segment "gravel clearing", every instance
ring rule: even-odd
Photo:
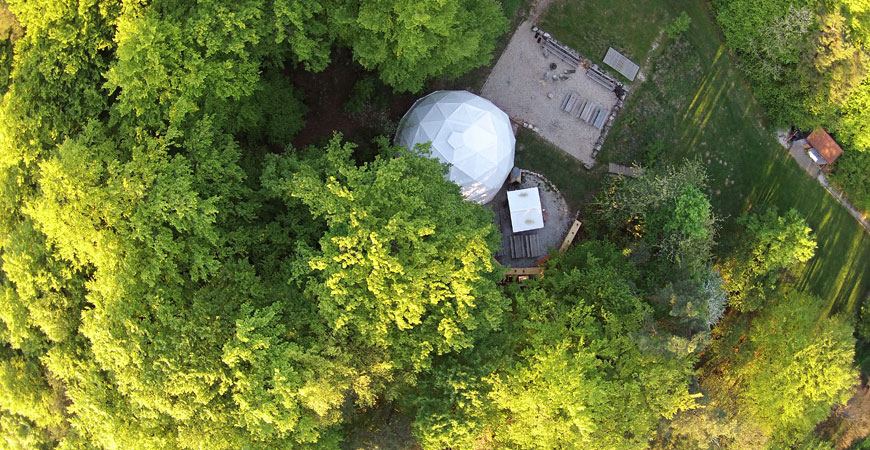
[[[576,108],[570,113],[562,111],[560,106],[564,98],[571,92],[577,93],[581,99],[586,99],[612,112],[618,100],[614,93],[586,76],[586,70],[581,66],[566,80],[552,81],[553,74],[562,75],[566,69],[574,69],[552,54],[546,58],[531,29],[533,24],[530,19],[519,26],[492,71],[481,91],[482,96],[490,100],[509,115],[512,120],[529,123],[539,128],[538,133],[545,139],[590,167],[594,164],[593,148],[602,132],[578,118]],[[552,62],[558,67],[554,70],[549,69]],[[544,79],[547,72],[551,75],[549,79]]]

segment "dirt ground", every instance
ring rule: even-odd
[[[514,267],[533,267],[540,257],[516,259],[510,258],[509,240],[513,235],[507,201],[507,191],[528,188],[538,187],[541,198],[541,205],[544,212],[544,228],[532,232],[538,235],[542,245],[549,249],[559,247],[567,234],[574,219],[574,215],[563,196],[553,184],[540,174],[524,170],[522,181],[518,186],[510,186],[506,183],[493,200],[487,204],[498,216],[500,211],[504,220],[498,223],[502,236],[503,254],[496,259],[505,266]]]
[[[397,123],[418,97],[410,94],[394,94],[391,89],[380,84],[372,102],[372,106],[363,114],[349,115],[344,106],[350,97],[353,88],[356,82],[366,77],[375,77],[373,73],[367,71],[354,61],[346,49],[338,49],[333,52],[331,64],[323,72],[315,73],[302,70],[289,69],[285,71],[292,81],[293,85],[304,93],[303,103],[309,108],[306,125],[293,139],[292,144],[295,148],[301,148],[312,144],[321,145],[337,131],[342,133],[346,139],[359,144],[363,153],[367,153],[367,146],[374,137],[381,135],[392,137]]]
[[[533,24],[530,19],[519,26],[491,73],[482,89],[481,95],[490,100],[508,114],[513,120],[531,123],[539,128],[539,135],[588,166],[594,165],[593,148],[600,135],[600,131],[575,116],[576,112],[570,114],[560,109],[561,102],[569,92],[576,92],[580,97],[612,111],[617,102],[617,97],[613,92],[588,78],[581,66],[566,80],[543,79],[546,72],[560,74],[571,67],[553,55],[545,57],[531,30]],[[556,70],[550,70],[550,63],[557,64]]]

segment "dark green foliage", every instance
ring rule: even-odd
[[[11,81],[11,75],[13,55],[13,47],[12,41],[8,39],[0,39],[0,97],[6,92]]]
[[[870,177],[867,176],[868,168],[870,168],[870,151],[847,151],[837,160],[836,167],[836,171],[830,178],[836,186],[844,190],[850,202],[861,211],[870,211]]]
[[[711,256],[711,247],[714,241],[716,221],[707,196],[702,192],[706,187],[706,174],[700,164],[692,162],[679,168],[653,169],[647,170],[638,178],[618,178],[610,189],[598,199],[597,206],[609,229],[623,229],[630,240],[636,240],[639,245],[636,249],[637,257],[643,259],[644,252],[651,252],[652,260],[648,270],[649,275],[672,279],[672,270],[684,270],[697,279],[701,279],[707,272]]]
[[[494,441],[504,447],[541,449],[582,447],[590,441],[603,448],[636,448],[646,445],[661,417],[670,418],[680,410],[690,408],[694,401],[688,390],[688,380],[694,358],[692,353],[681,350],[663,334],[653,335],[647,327],[648,309],[633,293],[631,287],[632,270],[626,259],[610,245],[591,242],[582,245],[565,259],[557,259],[550,268],[551,272],[529,289],[517,294],[517,311],[523,318],[518,332],[523,338],[511,363],[491,378],[492,388],[491,398],[498,409],[493,427]],[[631,403],[632,408],[617,407]]]
[[[253,94],[241,100],[238,112],[231,124],[235,124],[238,130],[235,134],[242,134],[250,144],[265,143],[281,148],[289,146],[291,138],[304,126],[303,116],[308,112],[299,95],[290,84],[290,80],[276,72],[270,71],[262,76]]]
[[[376,80],[369,77],[365,77],[356,82],[353,87],[350,96],[344,106],[345,111],[349,114],[354,115],[360,115],[369,107],[375,93],[376,85]]]
[[[851,446],[850,445],[850,450],[865,450],[870,449],[870,438],[865,438],[860,441],[855,443]]]
[[[423,390],[411,396],[416,411],[415,430],[425,448],[474,448],[476,443],[487,442],[493,448],[583,448],[591,442],[602,448],[643,448],[654,434],[660,419],[673,417],[678,411],[692,408],[695,399],[688,386],[694,358],[692,343],[652,328],[649,318],[649,309],[633,291],[636,268],[612,244],[589,240],[549,263],[546,277],[509,291],[516,302],[511,319],[503,329],[458,356],[436,361],[429,375],[422,378]]]
[[[9,10],[5,1],[0,0],[0,98],[6,92],[11,81],[10,77],[12,69],[14,42],[23,35],[23,31],[14,15]]]
[[[377,71],[382,81],[399,91],[419,92],[427,79],[438,77],[455,78],[490,61],[495,45],[495,39],[506,30],[508,22],[498,2],[491,0],[429,0],[421,1],[389,0],[379,1],[363,0],[342,2],[329,10],[330,26],[342,42],[353,49],[355,60],[368,69]]]
[[[793,123],[804,128],[811,128],[821,120],[830,119],[836,108],[835,98],[829,96],[829,92],[840,88],[826,61],[827,56],[836,57],[834,49],[825,47],[821,40],[823,35],[821,23],[826,18],[820,17],[813,2],[782,0],[750,1],[746,0],[725,0],[715,2],[718,23],[722,28],[729,46],[737,52],[743,63],[742,67],[752,82],[756,97],[764,104],[771,119],[777,123]],[[836,17],[836,10],[829,17]]]

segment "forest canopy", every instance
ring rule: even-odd
[[[359,110],[378,92],[415,93],[489,63],[509,20],[496,0],[224,0],[127,2],[94,0],[0,0],[0,344],[0,443],[12,449],[338,449],[353,446],[352,435],[386,411],[425,449],[696,448],[757,442],[796,446],[835,403],[843,403],[855,378],[853,326],[841,317],[821,319],[821,301],[785,288],[790,270],[814,257],[815,235],[798,211],[752,211],[736,222],[741,242],[719,257],[720,223],[711,201],[705,167],[696,161],[639,170],[637,178],[614,177],[590,202],[582,239],[541,264],[547,276],[510,284],[495,258],[502,240],[491,210],[463,199],[458,186],[444,178],[449,168],[430,156],[425,145],[412,150],[391,144],[387,135],[364,143],[336,132],[310,145],[292,145],[308,118],[312,94],[295,81],[339,62],[368,76],[353,88]],[[850,45],[864,44],[863,10],[843,8],[816,40],[846,36]],[[722,1],[716,4],[728,38],[758,31],[726,16],[759,8]],[[841,119],[863,82],[825,85]],[[850,51],[817,63],[854,82],[850,63],[861,58]],[[782,31],[789,40],[808,31],[799,25]],[[788,53],[775,60],[791,64],[798,56]]]

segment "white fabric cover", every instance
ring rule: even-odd
[[[508,191],[507,194],[513,232],[520,232],[530,230],[543,228],[544,226],[541,202],[538,187],[530,188],[512,191]]]
[[[451,165],[447,178],[459,185],[466,199],[482,204],[490,202],[502,186],[514,164],[515,139],[508,116],[490,101],[466,91],[435,91],[417,101],[404,116],[397,132],[396,143],[412,149],[418,144],[431,142],[431,155]]]

